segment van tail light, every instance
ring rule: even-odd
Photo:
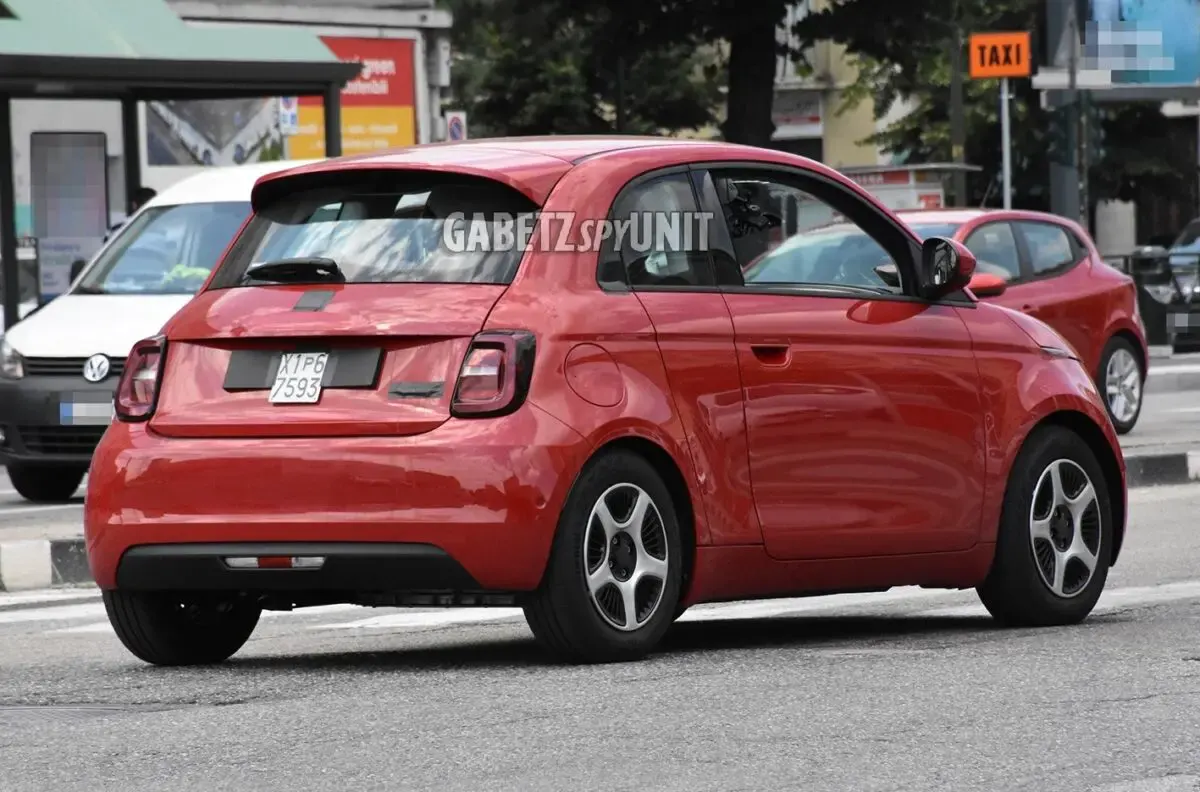
[[[118,388],[114,407],[118,419],[133,422],[147,420],[155,411],[162,377],[163,361],[166,349],[166,338],[162,335],[137,342],[129,355]]]
[[[532,377],[536,343],[534,336],[526,331],[486,331],[478,334],[472,339],[458,376],[451,405],[451,414],[455,417],[493,417],[510,414],[518,409],[525,401]]]

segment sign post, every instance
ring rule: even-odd
[[[1031,37],[1029,31],[1019,32],[994,32],[973,34],[970,38],[969,49],[970,75],[972,79],[1000,79],[1002,154],[1003,205],[1005,209],[1012,209],[1011,136],[1010,101],[1009,79],[1014,78],[1026,78],[1031,75],[1032,65]]]

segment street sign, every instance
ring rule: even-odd
[[[994,32],[971,34],[969,42],[969,57],[970,77],[975,79],[1020,78],[1030,77],[1032,70],[1032,60],[1031,37],[1028,31],[1022,32]]]
[[[447,139],[453,141],[467,140],[467,114],[462,111],[446,111]]]
[[[299,131],[299,116],[298,99],[295,97],[281,97],[279,100],[279,129],[281,134],[286,135],[296,135]]]

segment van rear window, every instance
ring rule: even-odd
[[[275,197],[256,207],[255,215],[231,250],[210,285],[210,290],[263,283],[243,278],[252,265],[296,259],[327,259],[334,262],[348,283],[428,283],[507,284],[514,278],[524,250],[513,242],[513,227],[524,216],[535,217],[539,207],[520,192],[492,180],[445,174],[420,174],[397,172],[390,177],[385,173],[353,183],[345,180],[290,192],[282,184],[272,188]]]

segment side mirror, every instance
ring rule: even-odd
[[[976,273],[969,282],[968,287],[972,293],[981,298],[999,296],[1007,290],[1007,282],[997,275],[985,273]]]
[[[71,282],[74,282],[78,277],[86,266],[87,262],[85,259],[77,259],[71,263],[69,278]]]
[[[975,273],[976,260],[972,253],[961,243],[944,237],[932,237],[925,240],[922,246],[921,277],[921,293],[927,299],[938,299],[966,287]]]

